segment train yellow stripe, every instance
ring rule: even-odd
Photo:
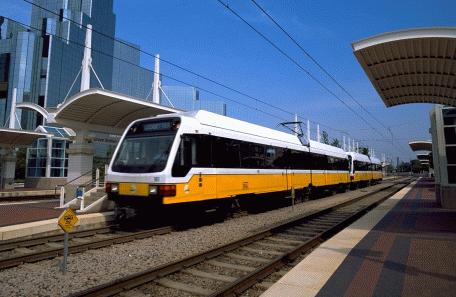
[[[349,183],[349,177],[348,173],[332,173],[328,174],[322,173],[292,173],[288,174],[230,174],[204,175],[194,175],[188,183],[176,184],[176,195],[173,197],[163,197],[163,203],[167,204],[202,201],[212,199],[219,199],[248,194],[260,194],[290,190],[291,188],[300,189],[307,187],[311,184],[316,187],[343,184]]]

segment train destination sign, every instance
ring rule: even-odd
[[[58,225],[62,228],[64,232],[68,233],[69,232],[73,229],[73,227],[78,221],[78,219],[74,211],[70,208],[68,208],[61,214],[58,220]]]

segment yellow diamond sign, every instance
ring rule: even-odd
[[[58,224],[63,230],[63,231],[67,232],[67,233],[71,231],[73,227],[78,221],[78,219],[75,213],[72,209],[68,208],[62,213],[58,219]]]

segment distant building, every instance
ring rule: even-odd
[[[113,0],[32,0],[36,4],[55,13],[47,11],[36,6],[32,6],[30,29],[0,16],[0,126],[4,126],[10,115],[13,89],[17,88],[17,102],[31,102],[48,109],[54,108],[79,91],[81,83],[80,69],[83,57],[87,25],[92,25],[92,64],[95,75],[90,76],[90,87],[102,88],[152,102],[152,93],[153,71],[140,67],[141,57],[140,47],[127,41],[115,41],[116,17],[113,11]],[[27,168],[26,175],[28,180],[49,180],[66,177],[67,171],[66,147],[71,140],[55,138],[54,142],[44,138],[36,141],[28,152]],[[160,91],[161,104],[185,110],[203,109],[226,115],[226,107],[224,103],[216,101],[200,101],[198,89],[185,86],[163,86]],[[106,163],[109,158],[118,139],[113,135],[95,134],[94,139],[96,151],[95,156],[101,162]],[[32,130],[45,124],[41,115],[34,111],[17,109],[17,119],[16,128]],[[59,150],[60,157],[53,155]],[[53,127],[46,126],[49,131]]]
[[[436,197],[438,202],[445,208],[456,208],[456,200],[454,199],[456,196],[456,108],[448,107],[441,105],[436,105],[430,113],[431,128],[430,131],[432,135],[432,154],[436,188]]]
[[[91,75],[90,87],[99,87],[146,100],[151,100],[152,96],[151,92],[153,77],[153,72],[140,66],[140,47],[127,41],[114,41],[110,36],[115,37],[116,18],[113,12],[113,0],[96,1],[92,0],[33,0],[36,4],[59,14],[59,16],[32,5],[30,29],[0,17],[0,126],[4,125],[8,119],[13,88],[17,88],[17,102],[32,102],[46,108],[53,108],[79,91],[80,81],[79,72],[83,55],[86,30],[84,26],[91,24],[93,28],[92,35],[92,65],[97,75]],[[164,90],[177,108],[188,110],[198,108],[225,114],[226,108],[224,104],[216,101],[200,101],[198,91],[192,87],[180,86],[162,86]],[[19,126],[31,130],[44,123],[40,114],[26,110],[17,110]],[[161,93],[163,104],[170,105]]]
[[[114,47],[114,57],[119,57],[119,59],[113,59],[112,91],[143,99],[149,96],[151,97],[151,92],[153,77],[153,72],[145,68],[139,66],[140,64],[140,46],[122,40],[122,42],[115,42]]]
[[[209,111],[223,115],[226,115],[226,104],[220,101],[202,100],[200,98],[200,91],[194,87],[184,86],[162,86],[162,91],[160,94],[160,98],[161,104],[168,106],[174,105],[174,107],[184,110],[205,110]]]

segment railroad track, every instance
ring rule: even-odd
[[[118,294],[140,296],[145,293],[160,296],[236,296],[255,285],[309,251],[409,184],[411,179],[407,179],[395,183],[387,187],[326,209],[317,211],[259,231],[248,237],[206,252],[189,257],[182,260],[160,266],[76,293],[71,296],[110,296]],[[272,284],[267,281],[262,284],[265,289]]]
[[[63,255],[63,234],[11,241],[0,244],[0,269],[12,267],[31,262],[36,262],[41,260],[50,259]],[[169,226],[145,230],[131,230],[119,229],[118,226],[108,226],[98,228],[70,233],[69,249],[69,253],[77,253],[93,249],[105,247],[112,245],[150,237],[171,232],[173,229]]]

